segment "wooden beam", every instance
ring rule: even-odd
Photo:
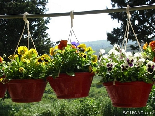
[[[117,9],[110,9],[98,10],[84,11],[78,12],[74,12],[74,15],[82,15],[93,14],[108,13],[121,12],[126,11],[126,8],[119,8]],[[66,16],[70,16],[70,12],[67,12],[63,13],[57,13],[41,14],[29,14],[25,17],[30,18],[38,18],[49,17],[53,17]],[[155,9],[155,5],[144,5],[140,6],[130,7],[129,11],[140,10]],[[18,14],[20,15],[0,15],[0,19],[12,19],[19,18],[23,18],[23,14]]]

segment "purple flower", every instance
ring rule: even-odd
[[[154,64],[153,66],[149,65],[148,66],[148,71],[151,75],[153,73],[154,69]]]
[[[112,71],[112,69],[113,65],[111,64],[107,64],[107,69],[108,71]]]
[[[133,61],[135,60],[127,58],[127,62],[130,67],[133,66]]]
[[[153,66],[149,65],[148,66],[148,71],[151,75],[153,73],[154,65]]]
[[[128,66],[122,65],[122,71],[129,69],[128,68]]]
[[[152,74],[154,72],[154,68],[155,66],[154,62],[150,61],[149,61],[146,66],[147,66],[147,70],[149,74]]]
[[[77,49],[77,46],[80,44],[77,42],[71,42],[71,44],[75,46]]]

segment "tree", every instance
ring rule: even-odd
[[[23,19],[0,19],[0,56],[3,56],[3,54],[6,54],[7,57],[12,54],[14,54],[14,52],[15,50],[20,37],[25,23]],[[30,13],[31,14],[42,14],[46,12],[47,11],[45,6],[48,1],[46,0],[0,0],[0,15],[12,15],[23,14],[26,12]],[[51,46],[51,42],[49,37],[48,39],[48,35],[46,32],[47,28],[48,29],[47,25],[49,22],[50,18],[29,18],[30,28],[30,32],[33,40],[35,44],[37,50],[39,54],[43,54],[47,52],[48,53]],[[27,29],[25,29],[24,34],[19,45],[20,46],[22,45],[27,46],[27,36],[26,38],[27,33]],[[32,42],[30,42],[30,48],[34,47],[33,46]]]
[[[155,14],[154,16],[155,9],[150,9],[148,10],[142,10],[130,11],[131,17],[131,22],[134,30],[141,45],[142,45],[146,42],[149,42],[155,39],[155,28],[154,24],[155,20]],[[124,34],[126,29],[127,21],[127,13],[125,12],[118,12],[116,13],[108,13],[110,14],[112,19],[117,19],[121,24],[120,28],[114,28],[112,32],[111,33],[107,33],[107,40],[111,42],[112,45],[115,44],[123,45],[122,44],[124,38]],[[130,7],[144,5],[150,5],[154,3],[155,3],[154,0],[139,0],[141,1],[135,0],[130,0],[130,3],[129,0],[111,0],[112,7],[116,7],[116,6],[120,8],[127,7],[127,5],[128,3]],[[135,37],[131,28],[130,27],[128,40],[135,41],[136,41]],[[137,43],[134,44],[136,45],[129,46],[134,50],[139,48]]]

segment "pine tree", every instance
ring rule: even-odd
[[[14,52],[15,50],[20,37],[25,23],[23,19],[0,19],[0,56],[3,56],[4,53],[8,58],[9,55],[14,54]],[[28,12],[30,14],[44,14],[47,10],[45,6],[48,1],[46,0],[0,0],[0,15],[14,15],[23,14],[26,12]],[[35,44],[37,50],[39,54],[49,53],[49,49],[51,45],[50,37],[49,39],[47,34],[46,31],[48,29],[47,25],[49,22],[50,18],[28,18],[29,22],[30,32],[33,40]],[[24,34],[24,35],[21,40],[19,46],[24,45],[24,46],[28,46],[27,35],[27,29],[25,29]],[[31,41],[28,43],[30,44],[30,48],[34,47]]]
[[[155,13],[154,15],[155,9],[150,9],[148,10],[142,10],[130,11],[131,17],[131,22],[134,30],[141,45],[142,45],[146,42],[149,42],[155,39],[155,19]],[[108,13],[110,14],[112,19],[117,19],[119,24],[120,22],[121,24],[121,26],[113,29],[114,30],[110,33],[107,33],[107,40],[110,41],[112,45],[115,44],[123,45],[122,44],[124,38],[124,34],[126,29],[127,21],[127,13],[125,12],[118,12],[116,13]],[[141,1],[135,0],[111,0],[112,7],[115,8],[115,7],[122,8],[127,7],[128,4],[131,7],[145,5],[152,5],[154,2],[155,4],[154,0],[139,0]],[[135,37],[131,28],[130,28],[128,40],[135,41],[136,41]],[[139,49],[138,45],[136,42],[135,45],[130,46],[133,50],[138,49]]]

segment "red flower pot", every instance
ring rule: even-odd
[[[6,84],[4,84],[0,82],[0,98],[3,98],[5,95],[5,91],[6,93],[7,88]]]
[[[34,102],[38,102],[42,100],[41,99],[43,95],[46,85],[47,82],[45,80],[41,79],[13,79],[15,80],[10,80],[7,85],[8,91],[11,97],[13,102],[24,103]]]
[[[50,84],[50,85],[55,92],[57,96],[57,98],[62,99],[79,98],[83,97],[87,97],[89,93],[90,88],[94,74],[92,73],[86,72],[83,72],[79,73],[75,73],[75,76],[70,76],[64,73],[59,75],[60,76],[54,79],[53,77],[48,77],[47,80]]]
[[[116,107],[121,107],[128,108],[132,107],[130,108],[142,107],[146,106],[147,101],[149,96],[150,90],[151,92],[152,86],[153,84],[146,83],[144,82],[136,81],[134,82],[124,82],[126,83],[115,82],[115,86],[112,82],[103,83],[104,87],[105,86],[109,96],[110,96],[110,97],[112,101],[113,106]]]

